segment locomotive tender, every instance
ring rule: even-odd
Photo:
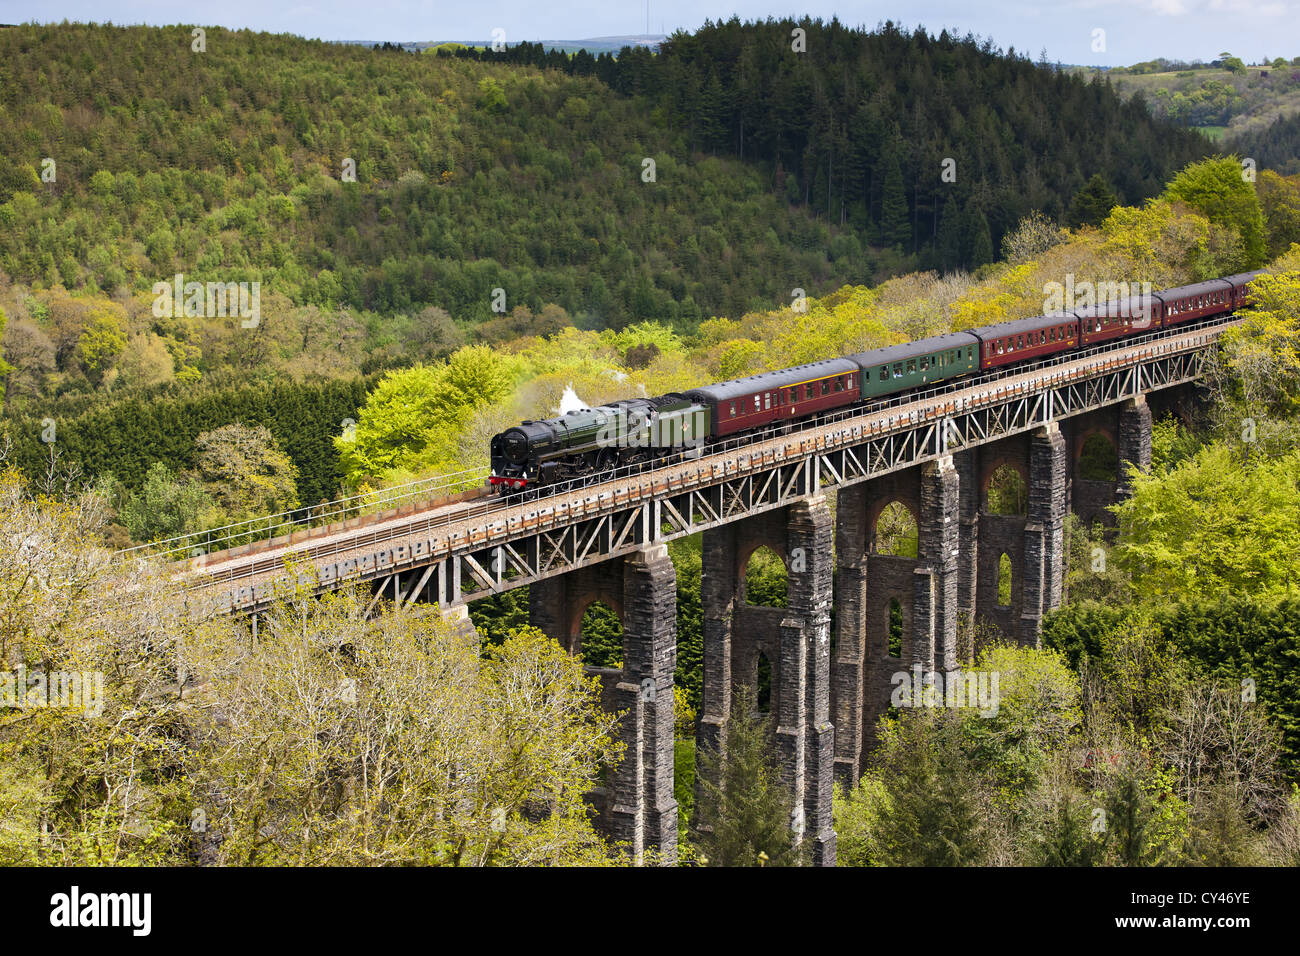
[[[871,402],[974,373],[1042,359],[1119,338],[1234,311],[1247,303],[1247,285],[1261,270],[1057,313],[1010,321],[718,383],[660,397],[624,400],[539,421],[526,421],[492,438],[490,486],[505,493],[603,473],[624,465],[663,460],[684,450],[698,456],[710,443],[765,427]]]

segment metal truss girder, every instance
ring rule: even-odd
[[[791,504],[824,488],[843,487],[930,461],[958,449],[997,440],[1155,390],[1199,378],[1212,335],[1175,349],[1146,348],[1137,361],[1101,360],[1078,373],[1044,372],[1033,389],[1022,381],[948,399],[937,395],[933,405],[897,412],[870,410],[825,431],[665,474],[664,478],[640,477],[614,491],[546,502],[534,512],[448,532],[445,539],[417,538],[379,552],[364,552],[365,542],[382,540],[362,534],[349,556],[316,571],[319,590],[361,580],[393,582],[395,596],[404,603],[416,600],[435,573],[438,602],[453,605],[630,553],[647,543],[667,541]],[[265,609],[288,578],[283,576],[213,596],[215,610],[245,612]],[[400,590],[401,574],[407,574],[408,589]]]

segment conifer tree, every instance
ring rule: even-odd
[[[701,849],[711,866],[797,866],[802,854],[793,844],[790,811],[772,751],[770,722],[758,715],[753,690],[745,686],[734,693],[724,755],[705,752],[699,755],[701,794],[698,810]]]

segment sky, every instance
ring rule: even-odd
[[[1159,57],[1212,60],[1225,50],[1247,60],[1300,56],[1300,0],[920,0],[885,3],[842,0],[649,0],[650,33],[697,29],[706,19],[762,19],[804,14],[869,27],[890,19],[909,28],[922,24],[934,34],[944,28],[991,38],[998,47],[1026,52],[1036,59],[1044,47],[1050,61],[1074,64],[1125,65]],[[646,32],[646,0],[291,0],[196,0],[176,4],[153,0],[44,0],[38,3],[0,0],[0,22],[58,22],[63,20],[162,25],[182,23],[256,29],[330,40],[491,40],[494,28],[504,30],[506,41],[579,39]]]

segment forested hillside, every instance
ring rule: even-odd
[[[1252,130],[1233,140],[1233,147],[1240,155],[1252,157],[1260,168],[1266,167],[1288,174],[1300,172],[1300,113],[1287,117],[1280,117],[1270,125]],[[1296,76],[1300,76],[1299,68]]]
[[[666,39],[656,56],[643,49],[628,49],[616,60],[572,61],[574,72],[594,71],[619,92],[646,100],[683,135],[688,147],[760,162],[774,189],[828,222],[851,225],[861,241],[919,254],[926,267],[971,267],[993,261],[1003,235],[1033,209],[1062,220],[1072,196],[1094,175],[1101,175],[1130,204],[1155,194],[1178,169],[1210,148],[1201,135],[1152,119],[1141,99],[1124,102],[1107,84],[1064,73],[978,38],[903,32],[889,21],[875,32],[812,19],[741,23],[736,17]],[[492,61],[556,63],[541,47],[526,45],[502,52],[464,50],[458,55]]]
[[[874,259],[849,235],[843,240],[772,191],[757,170],[691,153],[683,136],[592,76],[210,29],[204,53],[192,52],[189,30],[65,25],[0,30],[0,156],[0,266],[15,282],[80,291],[139,292],[180,270],[196,280],[254,280],[295,304],[404,314],[435,304],[463,323],[492,319],[493,288],[506,290],[506,309],[556,304],[598,327],[640,318],[696,320],[788,297],[794,285],[814,290],[872,275]],[[54,181],[41,181],[45,158],[54,160]],[[654,182],[642,181],[645,159],[655,160]]]
[[[1074,193],[1098,173],[1129,203],[1153,195],[1173,171],[1208,148],[1195,134],[1170,131],[1106,90],[968,40],[900,34],[891,26],[870,34],[812,21],[803,24],[812,54],[790,50],[790,25],[733,22],[669,40],[658,57],[638,48],[618,57],[565,56],[524,45],[501,54],[417,55],[243,32],[207,31],[204,52],[193,52],[188,30],[67,25],[0,30],[0,153],[11,159],[0,172],[0,265],[16,283],[94,293],[139,292],[180,270],[193,280],[257,280],[288,303],[404,315],[435,305],[463,324],[492,320],[493,289],[505,289],[507,309],[555,304],[590,327],[618,326],[640,319],[695,321],[787,300],[796,286],[814,293],[900,269],[890,248],[948,268],[991,261],[1003,234],[1033,208],[1059,219]]]

